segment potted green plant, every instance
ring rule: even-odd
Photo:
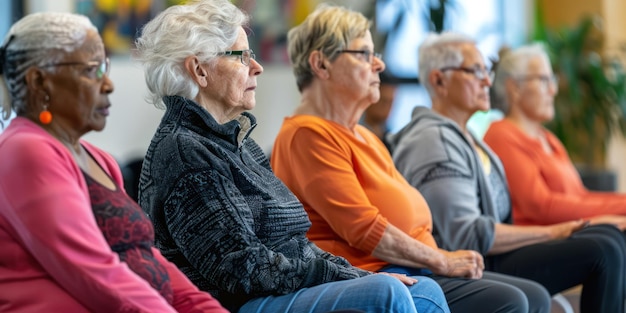
[[[587,187],[598,190],[616,190],[616,176],[612,171],[608,171],[605,164],[607,148],[612,137],[618,134],[626,135],[626,72],[619,58],[606,56],[601,51],[603,40],[602,41],[601,20],[597,17],[585,17],[574,27],[556,31],[544,28],[541,36],[547,47],[555,74],[559,79],[559,91],[555,98],[555,117],[547,126],[563,143],[573,161],[576,165]]]

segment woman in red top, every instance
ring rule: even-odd
[[[0,49],[0,96],[4,117],[14,109],[17,116],[0,136],[0,235],[0,312],[228,312],[209,294],[200,291],[153,247],[154,228],[141,209],[123,190],[121,172],[114,159],[106,153],[81,139],[85,133],[104,129],[111,104],[107,96],[115,89],[108,75],[110,66],[101,38],[96,29],[86,17],[67,13],[36,13],[25,17],[13,25]]]
[[[492,103],[494,108],[500,109],[506,114],[506,118],[492,124],[484,138],[485,142],[490,146],[501,159],[505,169],[512,199],[514,223],[522,225],[545,225],[579,219],[589,219],[593,224],[607,223],[615,225],[622,230],[626,229],[626,195],[614,193],[592,192],[586,189],[560,141],[547,129],[541,125],[554,117],[553,99],[557,92],[557,85],[548,57],[540,45],[532,45],[519,48],[503,55],[498,66],[493,87]]]

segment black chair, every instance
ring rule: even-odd
[[[134,159],[121,166],[120,165],[121,169],[124,183],[124,187],[127,193],[134,201],[138,202],[138,189],[139,179],[143,162],[143,158],[137,158],[139,159]]]

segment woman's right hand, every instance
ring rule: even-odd
[[[581,219],[579,220],[571,221],[555,224],[548,226],[546,226],[550,235],[550,239],[556,240],[559,239],[563,239],[567,238],[577,231],[589,225],[589,222]]]
[[[441,269],[431,269],[436,274],[451,277],[461,277],[474,279],[478,279],[482,277],[484,268],[484,263],[482,255],[475,251],[469,250],[461,250],[453,251],[439,250],[444,257],[444,263]]]

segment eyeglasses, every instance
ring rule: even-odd
[[[252,59],[256,59],[256,56],[251,48],[246,50],[234,50],[226,51],[218,53],[218,55],[223,56],[239,56],[240,58],[241,63],[247,66],[249,66],[251,58]]]
[[[373,56],[379,59],[382,59],[382,55],[381,53],[377,53],[369,50],[351,50],[346,49],[342,50],[337,50],[336,53],[345,53],[358,54],[362,54],[363,58],[366,62],[370,63],[374,62],[373,61],[372,55]]]
[[[558,83],[559,81],[557,76],[553,75],[526,75],[528,76],[524,76],[516,78],[517,80],[522,81],[538,80],[540,82],[540,86],[544,89],[542,90],[548,90],[551,86],[558,90]]]
[[[79,62],[69,62],[55,63],[39,66],[43,68],[47,67],[66,66],[82,66],[86,67],[86,73],[90,78],[99,80],[103,79],[104,75],[108,75],[110,70],[110,62],[109,58],[105,58],[105,59],[101,61]]]
[[[462,71],[466,73],[474,75],[477,79],[482,80],[489,78],[490,81],[493,81],[493,72],[491,72],[484,68],[474,67],[475,68],[461,67],[444,67],[439,69],[439,70],[443,72],[451,70],[454,71]]]

